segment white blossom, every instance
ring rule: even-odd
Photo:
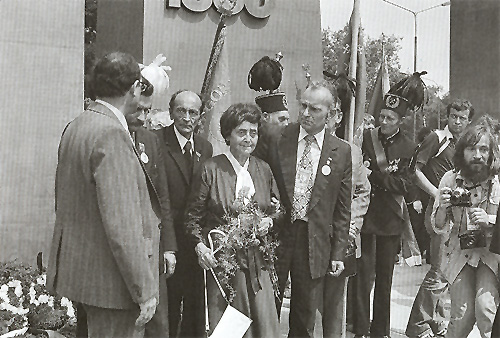
[[[37,284],[45,286],[46,284],[46,275],[44,274],[42,275],[41,276],[37,278]]]

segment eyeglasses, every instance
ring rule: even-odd
[[[184,118],[185,117],[189,118],[190,119],[198,118],[201,114],[202,113],[198,110],[194,109],[189,109],[181,107],[176,107],[174,110],[175,114],[179,115]]]

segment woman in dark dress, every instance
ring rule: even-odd
[[[249,104],[234,104],[223,113],[220,120],[221,133],[229,147],[229,151],[205,161],[199,180],[193,187],[187,210],[187,229],[193,240],[200,265],[206,270],[217,267],[217,261],[208,244],[207,235],[209,231],[226,222],[223,216],[235,214],[234,203],[237,197],[257,204],[260,210],[267,214],[272,214],[278,202],[278,192],[274,178],[268,164],[250,155],[256,146],[260,121],[260,112],[257,106]],[[230,283],[236,292],[231,305],[253,321],[244,337],[279,337],[279,322],[276,310],[273,287],[269,272],[261,252],[249,249],[237,251],[238,270]],[[227,305],[211,273],[207,272],[208,301],[210,332],[216,327]],[[259,233],[264,234],[272,228],[272,219],[264,217],[258,226]]]

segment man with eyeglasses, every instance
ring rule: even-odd
[[[213,152],[212,145],[195,132],[202,114],[202,100],[197,93],[187,90],[180,90],[173,94],[169,104],[170,116],[173,121],[171,126],[155,131],[160,138],[164,159],[164,167],[158,169],[165,171],[167,178],[171,209],[178,248],[176,255],[177,265],[174,275],[167,280],[168,290],[169,317],[170,337],[204,337],[204,315],[203,272],[199,264],[194,248],[187,238],[185,232],[184,218],[187,196],[190,190],[192,180],[201,169],[202,162],[211,157]]]
[[[55,184],[55,208],[56,218],[47,274],[47,289],[81,304],[87,313],[88,337],[143,337],[145,326],[154,315],[158,300],[158,245],[160,234],[159,227],[161,210],[158,197],[135,149],[126,121],[127,116],[136,112],[141,90],[139,65],[130,54],[115,52],[100,58],[93,69],[93,87],[97,99],[81,114],[67,125],[63,133],[59,147]]]
[[[446,332],[446,323],[449,318],[449,311],[445,309],[448,285],[440,269],[439,263],[441,259],[443,241],[441,236],[436,234],[430,224],[430,217],[434,201],[439,193],[437,188],[442,177],[448,171],[454,169],[453,158],[455,151],[455,145],[466,129],[474,115],[474,108],[468,100],[458,99],[450,103],[447,107],[448,124],[444,129],[431,132],[423,141],[416,157],[416,172],[417,184],[423,191],[429,195],[429,200],[425,215],[425,227],[431,238],[430,249],[430,258],[431,268],[426,275],[415,298],[405,333],[410,337],[420,337],[444,336]]]

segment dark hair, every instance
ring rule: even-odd
[[[489,140],[490,151],[488,160],[489,172],[490,175],[494,175],[498,173],[500,168],[500,154],[497,139],[489,126],[485,124],[479,124],[474,126],[468,127],[466,131],[456,144],[455,153],[453,159],[456,170],[462,170],[467,166],[464,157],[464,151],[467,147],[476,145],[485,134]]]
[[[447,109],[447,116],[449,117],[451,109],[453,109],[457,111],[462,111],[466,110],[470,111],[468,117],[471,121],[474,115],[475,111],[470,101],[462,99],[456,99],[452,101],[452,102],[448,104]]]
[[[145,97],[151,97],[154,91],[154,86],[145,78],[141,76],[141,95]]]
[[[222,137],[223,137],[229,146],[228,140],[230,135],[234,129],[242,123],[246,121],[253,124],[257,124],[260,130],[261,112],[258,106],[253,104],[245,103],[238,103],[230,106],[227,110],[222,113],[220,120],[220,129]]]
[[[191,92],[198,96],[200,100],[202,103],[202,105],[200,109],[200,112],[203,112],[203,107],[204,107],[202,98],[201,97],[199,94],[189,90],[185,89],[183,89],[176,91],[171,97],[169,103],[169,107],[171,114],[174,109],[175,103],[175,101],[178,95],[184,92]]]
[[[92,73],[92,77],[94,93],[96,97],[120,97],[126,94],[130,89],[134,82],[140,79],[140,70],[138,64],[131,54],[120,52],[114,52],[106,55],[97,61]]]

